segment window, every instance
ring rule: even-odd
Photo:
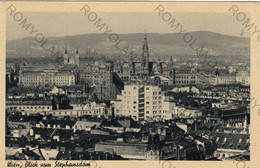
[[[135,101],[132,103],[136,104],[138,102]]]
[[[146,101],[146,104],[149,104],[149,101]]]
[[[149,87],[146,87],[146,90],[149,90]]]

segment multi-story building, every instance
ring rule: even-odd
[[[94,102],[90,102],[85,104],[78,103],[80,104],[73,104],[72,107],[73,105],[73,110],[80,111],[84,112],[89,115],[99,116],[103,116],[107,114],[107,108],[105,103],[98,103]]]
[[[209,74],[208,81],[210,85],[227,84],[239,83],[243,85],[249,85],[250,83],[250,74],[246,71],[241,71],[229,73],[229,72],[220,73],[218,69],[217,70],[215,74]]]
[[[192,85],[199,84],[200,80],[200,77],[199,77],[197,72],[193,68],[183,67],[184,68],[175,69],[173,78],[174,80],[174,84],[177,85]]]
[[[117,100],[112,101],[114,115],[119,116],[128,116],[132,118],[137,121],[151,120],[164,119],[171,119],[172,115],[171,116],[174,105],[174,102],[168,101],[166,100],[164,95],[161,90],[161,88],[157,86],[147,85],[126,85],[123,91],[122,89],[121,95],[118,95]]]
[[[25,68],[22,68],[19,73],[19,81],[18,85],[28,87],[33,87],[41,85],[42,86],[48,85],[65,86],[75,85],[77,83],[78,79],[77,71],[75,66],[67,65],[69,66],[65,66],[59,69],[48,69],[42,70],[44,69],[38,70],[36,67],[36,70],[34,69],[29,70]]]
[[[6,108],[12,110],[18,111],[22,111],[30,113],[34,113],[43,112],[51,111],[53,109],[53,105],[51,101],[43,100],[6,100]]]
[[[249,72],[245,71],[238,71],[237,75],[236,76],[236,82],[241,83],[243,85],[250,85],[250,76]]]
[[[231,84],[236,82],[236,74],[234,73],[229,74],[217,75],[215,78],[215,84]]]
[[[89,65],[81,66],[79,70],[79,76],[81,81],[88,82],[92,83],[92,84],[95,88],[95,92],[98,98],[101,99],[107,99],[116,98],[116,95],[120,92],[123,87],[123,83],[116,73],[113,72],[113,62],[109,61],[102,62],[101,60],[101,62],[97,62],[96,61],[94,65]]]
[[[72,103],[73,109],[63,109],[48,111],[47,115],[48,114],[52,114],[53,116],[62,117],[68,116],[73,117],[80,117],[85,115],[98,116],[103,116],[108,115],[108,112],[105,103],[104,103],[88,102],[90,103],[81,104],[83,103],[73,104]]]
[[[153,118],[154,115],[158,113],[161,108],[161,89],[157,86],[152,86],[132,85],[126,85],[122,91],[120,96],[119,94],[118,97],[118,101],[112,101],[115,103],[114,107],[115,115],[129,116],[135,120],[138,121],[142,121],[146,119]]]
[[[14,83],[14,77],[15,79],[14,75],[14,71],[12,67],[8,66],[6,66],[6,88],[7,88],[13,85]]]

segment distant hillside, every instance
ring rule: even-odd
[[[202,46],[207,50],[213,55],[217,56],[222,55],[236,56],[236,55],[248,57],[249,59],[250,51],[250,39],[248,38],[231,36],[210,32],[202,31],[195,32],[190,32],[196,40],[193,46],[196,48]],[[81,54],[84,55],[87,49],[88,49],[92,52],[96,51],[99,55],[103,55],[109,57],[113,56],[122,55],[115,46],[115,43],[111,43],[109,40],[108,35],[98,34],[87,34],[83,35],[79,35],[62,37],[52,38],[48,38],[48,45],[57,47],[61,51],[63,52],[65,47],[68,47],[69,52],[73,54],[73,53],[78,47]],[[151,33],[147,35],[151,58],[159,55],[163,58],[172,55],[172,56],[177,55],[196,55],[196,52],[189,47],[189,44],[185,43],[183,39],[183,34],[179,34],[174,33],[168,34]],[[7,57],[21,56],[26,57],[45,56],[49,54],[41,48],[40,44],[36,43],[33,37],[28,37],[26,38],[20,39],[7,42]],[[129,46],[129,50],[133,50],[137,54],[141,54],[143,39],[144,35],[141,33],[134,34],[118,34],[119,38],[123,41],[117,46],[120,48],[124,48],[125,46]]]

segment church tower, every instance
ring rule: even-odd
[[[143,72],[144,74],[148,74],[149,72],[149,50],[146,34],[146,33],[145,31],[144,40],[142,51],[142,64]]]
[[[77,48],[75,58],[75,64],[79,66],[79,53]]]
[[[69,56],[68,55],[67,48],[65,49],[64,58],[64,62],[65,66],[67,64],[69,64]]]

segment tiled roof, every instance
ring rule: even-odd
[[[215,137],[218,148],[233,149],[248,150],[250,145],[249,140],[249,134],[242,134],[224,133],[215,133],[214,137]]]

